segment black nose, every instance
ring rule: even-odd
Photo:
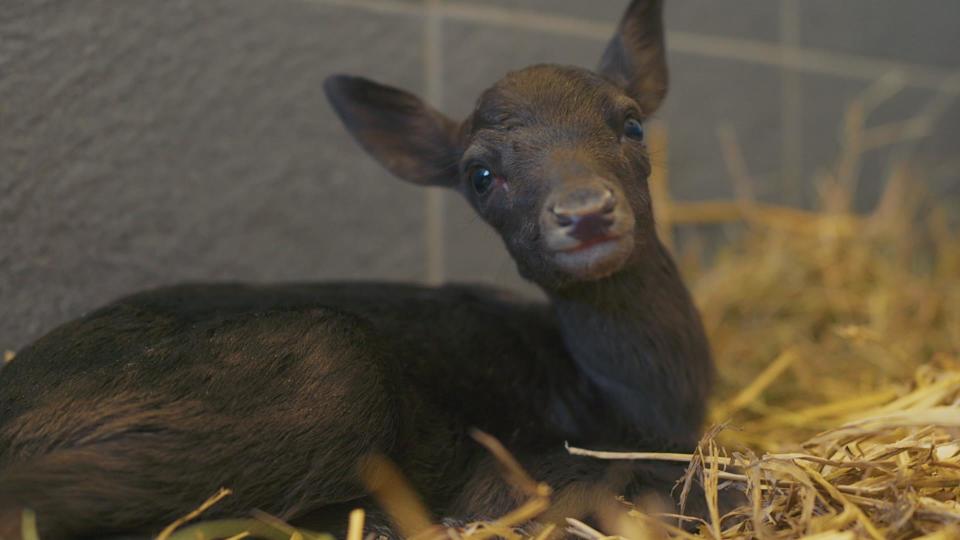
[[[568,234],[572,237],[582,241],[604,235],[613,222],[612,214],[616,206],[616,196],[610,188],[581,188],[566,194],[559,200],[553,203],[549,208],[556,224],[561,227],[569,228]]]

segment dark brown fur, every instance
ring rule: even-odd
[[[547,291],[550,304],[520,302],[495,291],[468,286],[425,287],[360,283],[257,286],[235,284],[187,285],[145,292],[119,301],[57,329],[21,352],[0,374],[0,532],[15,530],[19,507],[35,509],[45,539],[154,532],[225,485],[235,491],[208,515],[241,515],[257,508],[299,521],[367,502],[356,466],[365,455],[378,451],[399,464],[436,514],[464,518],[499,515],[517,504],[520,496],[499,479],[494,462],[467,434],[475,426],[497,436],[537,478],[557,489],[557,514],[586,514],[611,491],[635,495],[647,488],[667,492],[680,468],[608,463],[567,455],[563,442],[603,449],[690,450],[698,438],[714,369],[699,317],[673,263],[656,236],[648,188],[649,158],[634,126],[655,111],[666,91],[660,0],[633,1],[597,72],[546,64],[511,73],[481,95],[475,112],[462,123],[453,122],[408,93],[360,78],[341,76],[330,78],[325,91],[347,128],[367,151],[403,180],[457,189],[502,236],[521,273]],[[473,179],[478,168],[490,171],[491,187],[482,191]]]

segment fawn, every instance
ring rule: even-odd
[[[676,473],[635,465],[615,465],[566,454],[563,442],[602,449],[690,450],[698,439],[713,375],[712,359],[699,316],[672,260],[657,237],[647,180],[651,167],[644,143],[644,121],[658,108],[667,88],[661,0],[632,1],[596,70],[541,64],[510,73],[482,93],[471,116],[455,123],[409,93],[357,77],[331,76],[324,89],[346,128],[367,152],[401,180],[458,190],[503,239],[521,274],[547,292],[549,303],[526,302],[484,287],[343,283],[267,285],[187,284],[138,293],[61,326],[23,350],[0,374],[0,530],[16,531],[21,507],[35,510],[44,540],[153,532],[191,509],[223,485],[235,491],[208,515],[238,515],[257,508],[294,520],[369,500],[356,465],[371,452],[385,455],[399,466],[435,513],[447,516],[495,516],[513,507],[521,496],[498,477],[494,460],[468,436],[473,426],[496,436],[534,476],[555,488],[557,512],[588,513],[599,493],[668,489]]]

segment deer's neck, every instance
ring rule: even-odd
[[[599,423],[617,424],[619,441],[654,446],[678,448],[692,446],[698,437],[713,376],[713,367],[708,345],[699,316],[675,265],[663,246],[658,241],[652,255],[644,254],[645,259],[608,278],[549,292],[555,309],[566,346],[604,410],[611,418],[594,418]]]

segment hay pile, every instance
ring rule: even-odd
[[[894,176],[877,211],[868,217],[823,214],[808,216],[790,231],[764,224],[759,217],[741,243],[719,257],[717,264],[697,280],[695,288],[720,368],[721,396],[730,398],[714,407],[715,421],[731,419],[742,429],[735,440],[758,448],[775,449],[784,441],[800,440],[851,418],[851,414],[887,402],[930,375],[913,375],[919,366],[948,370],[955,369],[960,347],[960,238],[947,227],[944,213],[904,198],[905,174]]]

